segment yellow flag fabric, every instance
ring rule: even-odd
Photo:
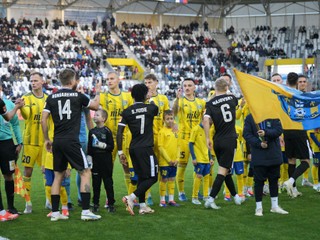
[[[307,93],[303,93],[300,91],[259,78],[248,74],[243,73],[237,70],[234,70],[236,78],[238,82],[254,119],[257,124],[267,119],[272,119],[279,118],[284,129],[292,129],[303,130],[314,129],[320,127],[319,107],[320,105],[320,92],[318,91]]]
[[[14,181],[14,192],[22,196],[27,202],[30,201],[30,196],[28,194],[24,184],[21,172],[16,164],[15,168]]]

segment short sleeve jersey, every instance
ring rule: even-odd
[[[178,134],[174,133],[172,129],[165,126],[159,131],[158,138],[158,148],[162,147],[166,152],[170,159],[171,160],[178,160],[178,153],[179,149]],[[159,160],[159,166],[169,166],[169,164],[164,157],[160,153]]]
[[[118,124],[121,118],[121,114],[124,109],[133,104],[133,100],[130,93],[121,91],[120,94],[116,95],[112,94],[109,92],[104,93],[100,93],[100,104],[103,109],[107,111],[108,115],[108,119],[106,120],[105,125],[106,126],[112,131],[113,136],[116,136],[118,127]]]
[[[244,156],[242,147],[243,139],[242,134],[243,136],[243,130],[240,126],[236,126],[237,140],[237,146],[234,157],[234,162],[239,162],[244,161]]]
[[[154,118],[158,113],[158,107],[153,104],[148,104],[137,102],[123,111],[122,114],[122,118],[119,125],[124,126],[128,125],[129,128],[132,134],[132,140],[130,146],[131,149],[135,148],[144,147],[149,147],[154,145],[153,130],[153,122]]]
[[[194,152],[198,163],[209,163],[209,155],[207,146],[206,141],[205,132],[203,128],[199,124],[192,129],[191,134],[189,141],[190,142],[194,144]]]
[[[1,115],[5,114],[7,110],[6,111],[6,106],[3,100],[1,98],[0,101],[0,115]]]
[[[22,97],[25,101],[25,105],[20,110],[22,115],[25,120],[25,126],[23,139],[23,143],[26,145],[30,145],[39,146],[43,145],[44,140],[41,125],[41,118],[43,109],[47,98],[47,94],[43,94],[43,95],[44,96],[40,97],[35,96],[32,92],[26,94]]]
[[[179,99],[179,111],[178,115],[179,123],[179,131],[183,134],[189,134],[191,133],[191,129],[200,123],[202,119],[205,108],[205,104],[206,104],[204,100],[197,98],[191,101],[184,97]]]
[[[150,98],[149,102],[153,102],[159,109],[158,114],[154,119],[154,128],[153,126],[154,133],[156,136],[159,132],[161,128],[162,129],[164,121],[163,120],[163,114],[165,110],[169,110],[170,109],[169,102],[166,96],[162,94],[157,94],[157,95]]]
[[[49,96],[46,102],[44,110],[51,113],[54,124],[54,138],[65,139],[75,139],[79,140],[80,124],[82,107],[89,107],[90,100],[83,94],[70,89],[60,89],[55,93]]]
[[[222,95],[216,96],[206,103],[206,109],[205,116],[209,116],[212,120],[215,128],[215,132],[214,139],[229,138],[237,138],[235,127],[236,115],[236,108],[238,104],[238,101],[234,95],[230,94],[224,94]]]

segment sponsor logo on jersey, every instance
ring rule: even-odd
[[[121,109],[116,109],[115,111],[111,111],[111,115],[110,113],[111,117],[116,117],[120,116],[122,112]]]
[[[187,115],[187,119],[198,119],[200,117],[200,113],[196,111],[195,111],[191,113],[188,113]]]

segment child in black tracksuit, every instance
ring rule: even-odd
[[[113,182],[112,175],[113,171],[112,152],[114,148],[114,144],[111,130],[103,125],[107,118],[107,111],[100,109],[96,111],[93,119],[97,126],[89,131],[87,157],[89,164],[92,163],[92,175],[93,197],[93,203],[94,205],[93,210],[94,212],[98,211],[100,195],[101,183],[103,179],[105,189],[107,194],[108,202],[108,211],[112,213],[115,211],[114,205],[115,201],[114,196]]]

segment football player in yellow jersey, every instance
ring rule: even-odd
[[[41,116],[44,106],[46,100],[48,96],[44,93],[42,89],[44,81],[41,73],[35,72],[30,74],[31,91],[23,96],[25,106],[21,108],[21,114],[25,121],[25,126],[23,140],[23,145],[24,143],[22,158],[22,163],[24,167],[24,175],[23,179],[28,194],[30,195],[31,189],[31,179],[33,168],[36,162],[40,167],[42,159],[42,147],[44,142],[43,133],[41,127]],[[26,207],[24,213],[32,213],[32,208],[31,197],[30,201],[26,202]]]
[[[165,126],[159,131],[158,138],[159,155],[158,158],[160,170],[160,184],[159,182],[160,207],[165,207],[167,206],[165,198],[166,192],[166,186],[167,184],[169,197],[168,202],[168,206],[180,206],[174,200],[175,178],[176,176],[178,160],[180,155],[178,137],[177,131],[174,130],[174,116],[173,111],[169,110],[165,110],[163,114],[164,118]]]
[[[192,196],[192,203],[196,205],[202,205],[198,198],[199,189],[200,189],[201,180],[203,179],[203,199],[207,200],[209,193],[209,185],[210,169],[213,164],[213,159],[210,151],[207,147],[206,138],[202,123],[192,128],[191,135],[189,141],[189,147],[192,158],[192,163],[194,166],[194,176]]]
[[[228,83],[229,85],[227,93],[231,93],[230,89],[232,82],[232,78],[230,74],[225,73],[225,75],[224,73],[221,77],[225,79]],[[211,90],[208,94],[208,100],[209,100],[213,97],[215,96],[215,90]]]
[[[244,140],[242,135],[243,133],[243,128],[239,126],[236,125],[237,141],[237,146],[236,151],[234,157],[234,161],[232,169],[232,172],[235,172],[236,176],[237,188],[238,195],[244,199],[245,198],[244,193],[244,180],[243,176],[244,172],[244,155],[242,145],[243,147],[243,140]],[[223,198],[227,201],[231,201],[230,191],[227,188],[225,184],[225,198]]]
[[[108,72],[106,79],[108,88],[108,92],[100,93],[100,104],[105,111],[107,111],[109,117],[105,123],[105,124],[112,132],[113,138],[116,143],[116,136],[118,127],[118,123],[121,117],[120,115],[124,109],[133,104],[133,100],[130,93],[122,91],[119,87],[120,80],[118,74],[114,72]],[[130,178],[130,174],[128,166],[122,165],[124,170],[125,180],[126,185],[127,189],[129,188]],[[113,151],[113,162],[115,161],[118,150],[116,144]],[[127,129],[124,130],[127,131]]]
[[[164,111],[169,110],[170,108],[169,102],[167,97],[165,95],[157,93],[158,81],[158,80],[154,74],[150,74],[145,77],[144,81],[145,85],[148,87],[148,97],[149,97],[148,101],[153,103],[158,106],[159,111],[158,115],[154,118],[153,128],[154,134],[154,150],[157,157],[159,153],[158,144],[158,135],[159,131],[163,128],[164,122]]]
[[[312,148],[314,153],[313,160],[312,173],[313,185],[313,189],[317,191],[318,192],[320,192],[319,175],[320,175],[319,170],[320,150],[320,130],[319,128],[309,132],[309,135],[311,139],[311,148]]]
[[[42,170],[45,176],[45,191],[46,197],[49,201],[51,206],[51,187],[54,179],[53,162],[53,155],[52,153],[47,151],[45,147],[43,147],[42,158]],[[68,205],[68,197],[65,185],[67,184],[63,180],[60,191],[62,210],[62,214],[66,216],[69,216]],[[54,126],[53,121],[51,115],[48,120],[48,135],[51,140],[53,139],[54,133]],[[66,172],[66,177],[70,177],[70,167]],[[52,212],[50,212],[47,216],[47,217],[51,217]]]
[[[179,137],[180,155],[177,172],[177,182],[179,194],[179,201],[185,201],[187,200],[184,189],[184,184],[185,172],[188,162],[190,156],[189,145],[189,140],[192,128],[200,123],[205,109],[205,101],[201,99],[195,97],[195,91],[196,87],[193,79],[187,78],[182,82],[182,89],[178,89],[177,96],[173,104],[173,110],[174,114],[178,117],[179,133]]]
[[[145,77],[144,82],[145,84],[148,88],[148,102],[152,102],[157,106],[159,110],[158,114],[154,119],[153,123],[154,139],[154,151],[156,156],[158,157],[159,155],[158,138],[158,134],[160,130],[163,127],[164,123],[164,116],[163,118],[164,111],[169,110],[170,108],[169,102],[166,96],[157,92],[158,82],[158,80],[154,74],[149,74]],[[147,203],[150,207],[153,203],[150,192],[150,188],[146,193],[147,195]]]

